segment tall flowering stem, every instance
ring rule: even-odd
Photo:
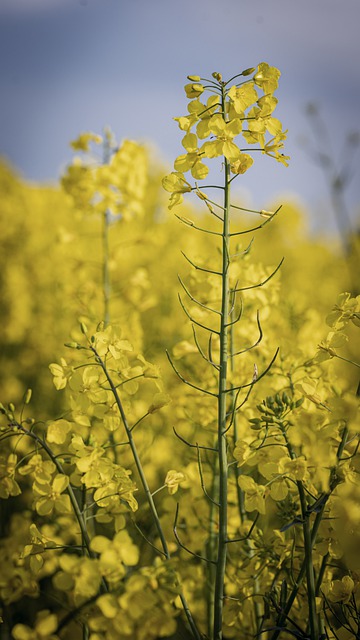
[[[220,339],[219,384],[218,397],[218,458],[219,480],[219,522],[218,545],[215,585],[214,628],[214,639],[222,638],[222,618],[227,548],[227,500],[228,478],[227,443],[227,422],[228,348],[229,306],[229,282],[230,248],[229,226],[230,208],[230,162],[225,158],[224,209],[224,215],[222,237],[222,281],[221,304]],[[225,88],[222,87],[222,108],[225,115]]]
[[[177,157],[174,164],[175,171],[163,179],[163,187],[171,193],[169,209],[182,203],[184,194],[193,191],[206,206],[218,226],[217,230],[205,227],[181,216],[177,216],[185,225],[216,238],[220,243],[221,264],[213,267],[196,264],[184,254],[189,263],[198,271],[209,273],[220,280],[220,286],[216,291],[217,307],[209,306],[196,298],[180,278],[180,283],[190,300],[213,319],[215,315],[218,320],[217,329],[212,322],[200,322],[190,314],[180,296],[180,303],[193,328],[195,344],[201,356],[217,372],[211,383],[194,384],[185,378],[169,355],[170,363],[179,378],[193,389],[212,397],[217,404],[216,444],[212,450],[215,460],[212,466],[214,476],[210,510],[209,531],[210,549],[207,559],[211,583],[208,590],[209,637],[213,640],[223,640],[224,605],[228,546],[232,541],[228,535],[228,493],[229,481],[228,440],[235,427],[236,413],[245,404],[255,383],[268,371],[277,354],[265,370],[251,380],[234,384],[234,357],[249,350],[260,342],[262,334],[258,316],[259,340],[252,346],[236,351],[234,345],[236,338],[234,330],[242,315],[242,302],[237,300],[243,291],[264,285],[276,272],[281,264],[264,280],[248,287],[230,281],[230,268],[237,255],[231,252],[232,236],[241,236],[259,229],[270,221],[277,212],[250,211],[267,219],[250,228],[234,231],[230,227],[232,205],[230,195],[233,180],[246,172],[254,162],[252,156],[244,151],[235,140],[241,133],[249,145],[257,145],[251,151],[261,151],[286,165],[287,158],[280,153],[286,134],[282,130],[281,123],[271,115],[278,101],[273,97],[280,71],[262,62],[257,68],[248,69],[225,82],[220,73],[214,73],[211,80],[189,75],[190,83],[185,86],[186,95],[191,101],[188,107],[189,115],[177,118],[180,129],[186,132],[181,142],[187,153]],[[223,185],[196,183],[208,177],[209,169],[204,159],[222,158]],[[209,333],[209,357],[203,352],[196,334],[197,330]],[[223,192],[220,201],[210,200],[207,189]],[[207,91],[211,94],[205,103],[200,101],[200,96]],[[243,502],[239,501],[240,519],[244,519]],[[244,389],[245,397],[237,407],[239,394]],[[217,346],[217,358],[212,355],[212,344]],[[185,172],[190,172],[195,184],[185,177]],[[260,98],[256,88],[261,88],[265,95]],[[260,619],[259,611],[256,611],[257,626]],[[218,528],[213,528],[214,514]],[[267,141],[267,132],[274,137]],[[201,481],[205,496],[209,497]],[[191,132],[196,124],[196,133]],[[238,315],[234,310],[240,307]]]

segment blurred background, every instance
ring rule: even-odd
[[[264,60],[282,71],[278,93],[279,105],[275,114],[289,131],[285,151],[292,158],[288,169],[262,156],[242,180],[238,193],[248,205],[263,209],[280,198],[293,199],[308,211],[312,228],[323,233],[336,231],[340,227],[356,226],[360,208],[359,151],[360,75],[358,27],[360,23],[360,0],[305,0],[301,3],[290,0],[137,0],[0,0],[0,152],[27,180],[56,182],[72,155],[68,143],[84,130],[100,132],[109,124],[118,138],[128,137],[150,144],[154,161],[161,161],[167,171],[181,150],[181,133],[172,117],[185,114],[187,101],[183,89],[188,73],[208,77],[214,71],[219,71],[227,78]]]

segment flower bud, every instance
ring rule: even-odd
[[[252,68],[248,68],[243,71],[240,75],[247,76],[252,74],[255,70],[255,69],[253,66]]]
[[[85,335],[87,334],[87,327],[84,322],[80,322],[80,329],[84,336]]]
[[[202,85],[198,83],[192,83],[185,85],[185,91],[188,98],[193,99],[191,98],[196,98],[198,97],[203,93],[204,89]]]

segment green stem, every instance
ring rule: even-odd
[[[316,592],[314,570],[312,556],[312,551],[313,545],[310,524],[310,520],[307,514],[307,506],[305,493],[303,485],[301,481],[297,481],[297,485],[299,494],[303,524],[303,531],[306,574],[308,604],[309,610],[309,614],[310,636],[311,640],[318,640],[318,618],[316,610]]]
[[[224,216],[222,238],[222,289],[220,335],[220,347],[218,401],[218,462],[219,484],[219,519],[218,548],[215,583],[214,620],[214,627],[213,636],[214,640],[222,640],[222,625],[224,590],[227,549],[227,524],[228,506],[227,502],[228,480],[227,441],[226,435],[227,387],[228,339],[229,313],[229,281],[230,247],[229,226],[230,204],[230,166],[228,160],[224,159],[225,172],[224,195]],[[223,112],[225,116],[225,89],[222,88]]]
[[[360,368],[360,364],[338,354],[335,354],[334,358],[335,357],[341,360],[351,364],[357,367],[358,368]]]
[[[143,488],[152,514],[165,556],[169,558],[169,552],[167,544],[161,525],[154,501],[152,493],[150,489],[140,460],[135,442],[132,434],[132,430],[128,423],[127,419],[120,397],[107,368],[104,362],[97,352],[95,348],[90,347],[94,354],[97,361],[100,365],[110,386],[123,423],[128,441],[140,479]]]
[[[313,541],[310,524],[310,520],[307,511],[307,505],[304,487],[302,481],[298,480],[296,483],[300,501],[301,514],[303,523],[304,557],[304,565],[306,576],[307,590],[307,594],[309,613],[310,640],[318,640],[318,617],[316,611],[316,592],[314,570],[312,557]],[[287,437],[285,430],[283,428],[283,435],[285,439],[287,448],[291,459],[293,460],[297,457]]]
[[[100,365],[110,386],[124,426],[129,445],[131,449],[134,460],[146,498],[150,508],[152,515],[161,543],[164,555],[167,560],[171,557],[166,540],[157,511],[142,465],[137,449],[132,433],[132,429],[129,425],[119,394],[116,388],[104,362],[97,352],[95,348],[91,346],[90,349],[94,353],[96,360]],[[188,606],[186,599],[181,590],[179,595],[190,627],[194,638],[197,640],[201,640],[200,635]]]
[[[209,529],[209,537],[207,543],[206,556],[211,562],[207,563],[207,568],[206,566],[208,584],[207,587],[207,622],[208,636],[210,639],[212,633],[214,616],[215,590],[214,592],[216,577],[216,565],[212,562],[216,559],[217,547],[217,538],[216,503],[219,492],[219,487],[217,467],[217,460],[216,458],[213,473],[211,491],[211,496],[213,500],[210,504]]]
[[[240,471],[238,465],[234,464],[234,470],[239,514],[241,523],[245,523],[246,517],[244,494],[239,484]],[[257,634],[261,629],[262,617],[261,604],[255,599],[254,604],[255,626]],[[234,359],[233,355],[235,351],[234,330],[234,324],[231,324],[230,331],[230,352],[231,356],[230,361],[231,371],[234,372]],[[238,432],[237,415],[235,411],[233,419],[233,436],[234,444],[235,446],[238,439]],[[248,558],[254,558],[254,552],[253,541],[248,537],[245,542],[247,548]],[[258,577],[255,577],[253,583],[254,595],[260,593],[260,586]],[[231,393],[232,407],[234,409],[237,397],[234,389]],[[234,310],[229,319],[233,320]]]
[[[307,570],[307,564],[306,557],[304,557],[302,564],[295,583],[278,622],[278,629],[271,635],[271,640],[277,640],[289,613],[296,598],[301,584]],[[332,494],[329,492],[324,500],[320,511],[316,515],[311,532],[311,551],[316,540],[318,530],[322,521],[324,511],[329,497]],[[346,426],[343,431],[337,452],[337,460],[340,461],[344,449],[346,445],[348,433],[348,429]],[[283,434],[290,456],[294,458],[294,453],[284,430]],[[315,586],[315,596],[320,585]]]
[[[234,466],[234,472],[236,484],[237,498],[240,520],[243,524],[246,519],[246,512],[245,507],[244,492],[242,491],[238,481],[241,474],[240,475],[239,469],[237,463]],[[234,355],[235,351],[234,330],[234,326],[232,323],[230,330],[230,355],[231,353],[230,363],[232,374],[234,371]],[[235,411],[233,422],[233,441],[235,446],[238,439],[238,429],[237,416]],[[236,401],[236,393],[233,389],[231,393],[231,397],[232,407],[234,408]]]

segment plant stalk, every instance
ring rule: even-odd
[[[240,522],[243,523],[246,519],[246,515],[244,493],[239,484],[240,471],[236,463],[234,466],[234,473],[236,485],[236,490]],[[261,605],[255,598],[254,603],[255,628],[257,633],[259,633],[261,629],[262,618]],[[230,361],[230,366],[232,373],[234,370],[234,358],[233,354],[235,353],[234,328],[234,324],[231,324],[230,331],[230,352],[231,356]],[[237,416],[235,410],[233,418],[233,435],[234,447],[238,439],[238,433]],[[254,552],[253,541],[248,537],[245,542],[249,558],[254,558]],[[254,594],[258,594],[260,590],[259,581],[257,577],[254,577]],[[234,411],[237,397],[234,389],[231,393],[232,407]],[[230,319],[233,320],[234,310],[230,315]]]
[[[227,516],[228,471],[226,425],[227,405],[227,392],[228,338],[229,314],[229,283],[230,245],[229,227],[230,205],[230,166],[227,158],[224,159],[225,175],[224,198],[224,213],[222,237],[222,289],[220,335],[220,348],[218,400],[218,462],[219,484],[219,520],[218,547],[215,584],[214,617],[214,625],[213,636],[214,640],[222,640],[222,625],[224,589],[227,549]],[[223,112],[225,118],[225,90],[223,86],[222,95]]]
[[[164,555],[167,560],[171,558],[169,550],[152,494],[148,484],[136,446],[132,433],[132,430],[128,423],[127,419],[120,397],[107,368],[105,363],[94,348],[90,347],[102,369],[110,386],[112,392],[121,417],[139,476],[144,491],[151,511],[152,515],[161,543]],[[180,590],[179,596],[181,600],[187,620],[193,635],[196,640],[202,640],[184,595]]]

